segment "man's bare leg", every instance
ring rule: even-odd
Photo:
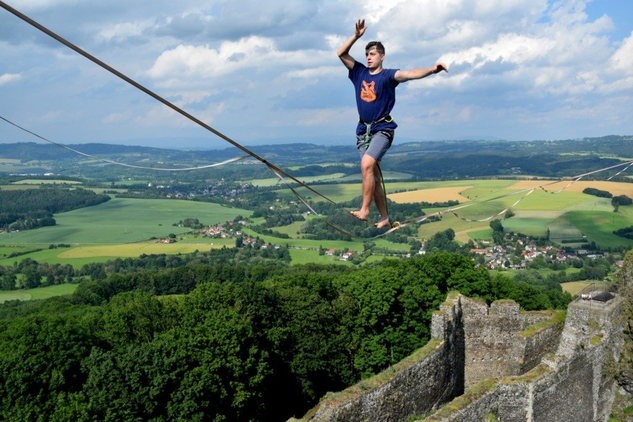
[[[373,225],[377,228],[381,228],[386,227],[390,225],[389,217],[387,211],[387,207],[385,194],[382,185],[381,175],[377,162],[374,167],[375,185],[373,195],[373,199],[376,205],[381,216],[380,220]]]
[[[362,194],[363,198],[361,207],[359,211],[352,211],[351,214],[360,220],[365,221],[369,218],[370,206],[376,185],[374,169],[375,171],[376,160],[372,157],[366,154],[361,158],[362,188]]]

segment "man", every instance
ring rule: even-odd
[[[364,19],[355,23],[355,33],[340,48],[337,54],[349,71],[349,77],[355,87],[357,106],[360,118],[357,128],[357,147],[361,155],[362,193],[363,198],[360,210],[350,213],[361,221],[368,220],[372,198],[379,210],[381,219],[373,225],[379,229],[390,225],[389,217],[387,213],[386,198],[382,188],[378,164],[391,145],[397,125],[389,114],[395,104],[395,89],[399,83],[417,79],[448,70],[444,64],[440,63],[428,68],[419,68],[405,71],[394,69],[383,69],[385,54],[384,46],[375,40],[367,44],[365,52],[367,67],[356,61],[349,53],[352,46],[367,30]]]

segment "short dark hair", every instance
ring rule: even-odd
[[[383,54],[385,54],[385,49],[383,45],[380,41],[371,41],[366,45],[365,50],[366,54],[371,48],[375,47],[378,53]]]

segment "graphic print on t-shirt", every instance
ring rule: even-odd
[[[365,81],[361,81],[362,85],[360,96],[361,99],[366,102],[372,102],[376,100],[377,98],[375,91],[375,81],[368,83]]]

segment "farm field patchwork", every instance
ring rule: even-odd
[[[137,199],[116,198],[99,205],[54,215],[58,225],[17,233],[0,233],[0,244],[57,244],[61,243],[78,244],[117,244],[138,242],[154,237],[164,237],[171,233],[177,234],[190,231],[189,228],[171,226],[179,221],[188,218],[197,218],[204,224],[214,224],[234,219],[238,215],[248,216],[252,212],[240,209],[224,207],[217,204],[181,200]]]
[[[460,194],[463,190],[470,188],[470,186],[455,186],[457,187],[435,188],[403,192],[399,193],[389,194],[388,198],[397,203],[409,203],[428,202],[432,203],[437,202],[446,202],[452,200],[460,201],[462,203],[470,200]]]
[[[89,262],[100,262],[117,257],[129,257],[157,253],[187,253],[224,244],[216,239],[198,238],[185,234],[191,229],[172,225],[186,218],[197,218],[204,224],[210,225],[234,219],[237,215],[249,216],[251,212],[208,203],[172,200],[150,200],[115,198],[105,204],[56,215],[58,225],[20,233],[0,233],[0,244],[8,245],[0,249],[0,265],[7,265],[25,258],[1,259],[12,252],[37,248],[45,249],[25,256],[41,262],[68,263],[77,267]],[[548,228],[562,232],[564,225],[575,227],[593,241],[617,245],[631,246],[633,242],[614,236],[611,232],[616,229],[633,225],[633,206],[620,207],[619,213],[614,213],[609,200],[571,191],[555,195],[540,191],[535,191],[513,208],[515,216],[506,220],[500,215],[505,230],[545,237]],[[471,239],[490,238],[489,222],[465,221],[464,219],[480,220],[496,214],[517,200],[519,195],[496,198],[521,186],[514,180],[456,180],[432,182],[401,182],[387,183],[387,191],[394,192],[388,196],[399,201],[404,197],[409,201],[443,202],[451,198],[472,205],[457,211],[462,220],[449,213],[443,214],[440,221],[419,225],[418,236],[428,238],[437,232],[452,228],[456,233],[456,239],[464,243]],[[318,247],[363,251],[363,244],[367,239],[349,242],[299,239],[297,233],[305,222],[296,222],[290,225],[270,229],[290,235],[291,239],[282,239],[261,235],[247,230],[243,231],[271,243],[291,246],[292,263],[319,262]],[[360,195],[360,183],[318,185],[314,187],[337,202],[353,199]],[[170,245],[160,245],[147,242],[150,237],[165,237],[171,233],[185,239]],[[409,245],[392,244],[381,238],[376,243],[378,247],[408,251]],[[49,244],[70,243],[74,248],[47,250]],[[294,198],[288,189],[280,188],[279,193]],[[315,195],[304,189],[303,194],[316,200]],[[428,214],[442,209],[423,209]],[[227,246],[233,246],[234,240],[229,238]],[[31,188],[32,185],[20,185],[20,188]]]
[[[554,219],[548,218],[513,218],[501,221],[505,232],[509,232],[522,233],[526,235],[538,237],[547,237],[547,229],[549,225]]]
[[[573,211],[566,214],[568,220],[586,236],[589,242],[593,241],[599,245],[603,245],[633,247],[633,240],[627,239],[614,235],[613,231],[633,225],[633,220],[626,216],[619,213],[606,212]]]
[[[553,181],[541,180],[531,180],[529,181],[520,181],[509,187],[511,189],[526,189],[540,186],[544,186],[549,191],[556,191],[565,188],[565,192],[577,192],[581,193],[585,188],[593,188],[610,192],[615,196],[622,195],[633,196],[633,186],[632,184],[607,181],[579,181],[572,184],[568,187],[566,187],[571,181],[563,181],[551,184]]]
[[[511,180],[457,180],[453,181],[395,182],[386,182],[386,186],[388,197],[407,191],[421,190],[458,187],[468,187],[461,194],[468,199],[469,195],[471,199],[477,196],[486,194],[494,196],[499,194],[501,190],[517,181]],[[338,202],[348,201],[361,195],[361,191],[360,176],[357,183],[346,183],[326,185],[315,185],[311,187]],[[302,195],[312,197],[316,201],[320,201],[324,200],[304,188],[297,189]],[[282,195],[289,197],[295,196],[285,188],[276,192]]]

